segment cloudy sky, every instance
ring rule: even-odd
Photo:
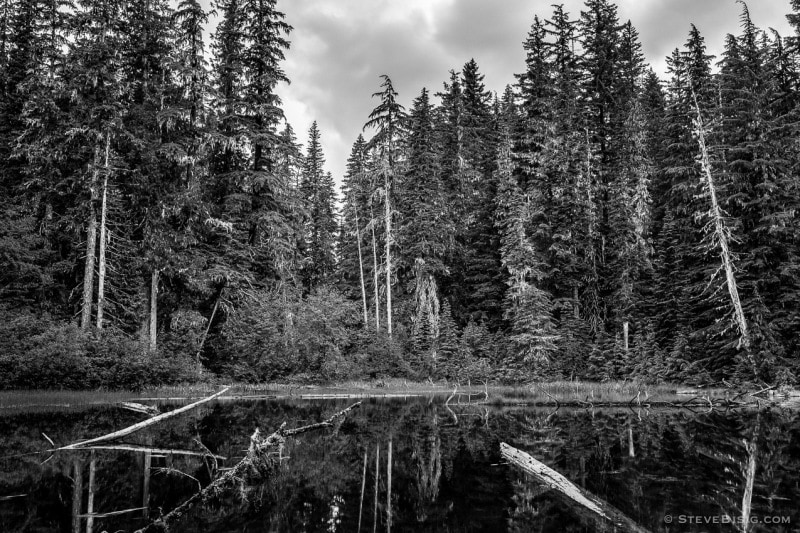
[[[294,29],[290,38],[292,42],[284,68],[292,84],[279,89],[286,115],[304,144],[313,119],[318,121],[327,162],[326,166],[340,183],[351,145],[377,102],[369,97],[378,89],[380,74],[387,74],[391,77],[403,103],[407,108],[423,86],[436,93],[452,68],[458,70],[473,57],[484,74],[487,88],[499,92],[525,67],[522,45],[535,14],[547,19],[556,0],[278,0],[278,6]],[[710,53],[719,54],[726,33],[738,33],[740,6],[733,0],[618,0],[619,16],[622,21],[630,19],[639,31],[646,59],[660,75],[665,71],[665,58],[671,50],[685,43],[690,23],[694,23],[705,37]],[[776,28],[783,36],[792,33],[784,16],[790,11],[789,0],[751,0],[748,5],[755,24],[761,28]],[[575,18],[579,17],[583,0],[563,0],[564,8]],[[211,0],[202,0],[207,8]]]

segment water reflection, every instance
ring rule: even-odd
[[[643,529],[664,532],[687,531],[791,532],[800,521],[795,503],[800,495],[800,426],[793,411],[695,414],[687,411],[547,410],[433,402],[421,400],[368,401],[332,432],[302,435],[286,444],[279,471],[263,483],[224,495],[192,514],[172,531],[211,531],[372,532],[437,531],[579,532],[614,529],[500,460],[499,443],[504,441],[532,455],[582,488],[620,510]],[[241,458],[254,428],[275,429],[285,420],[290,427],[320,420],[346,405],[343,401],[219,403],[168,421],[117,447],[48,455],[33,453],[49,447],[40,434],[44,432],[59,445],[102,434],[140,420],[142,416],[108,408],[69,413],[0,416],[0,527],[2,532],[69,532],[132,531],[175,507],[222,470]]]

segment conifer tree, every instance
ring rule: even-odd
[[[279,156],[280,136],[276,130],[283,116],[275,89],[278,83],[288,81],[280,65],[289,43],[286,38],[292,28],[284,21],[285,15],[277,10],[275,0],[220,0],[216,6],[222,17],[214,38],[215,62],[214,66],[219,128],[214,140],[215,148],[212,163],[215,185],[212,191],[216,207],[212,223],[226,243],[226,268],[230,274],[251,278],[259,283],[271,283],[277,278],[277,265],[286,256],[285,249],[294,245],[288,232],[269,230],[288,227],[286,200],[291,197],[286,189],[288,184],[274,171],[275,161]]]
[[[437,340],[438,354],[437,359],[438,363],[434,370],[435,375],[447,378],[452,378],[455,374],[458,363],[459,340],[457,327],[453,319],[449,302],[446,298],[443,298],[439,316],[439,322],[438,329],[439,335]]]
[[[340,286],[342,291],[351,298],[361,298],[365,327],[369,325],[367,294],[367,280],[373,278],[369,274],[370,270],[368,258],[369,244],[367,227],[368,221],[368,200],[369,194],[367,178],[366,143],[363,135],[359,134],[351,149],[342,186],[343,203],[340,226],[341,230],[338,245],[339,260],[338,265]]]
[[[385,274],[387,333],[391,339],[393,328],[392,312],[392,280],[394,275],[392,261],[392,250],[395,240],[392,228],[393,210],[392,192],[401,162],[400,157],[400,147],[405,117],[404,107],[396,101],[398,94],[394,89],[391,79],[387,76],[383,75],[382,91],[374,93],[372,97],[379,97],[381,101],[369,115],[369,120],[365,123],[364,128],[375,128],[375,134],[368,144],[374,148],[378,156],[378,167],[383,187],[381,192],[384,206]]]
[[[703,330],[716,319],[701,315],[719,304],[710,303],[703,294],[711,274],[717,267],[711,264],[701,249],[702,229],[695,219],[695,213],[702,210],[698,202],[701,193],[699,169],[696,164],[697,145],[691,134],[692,89],[702,110],[707,111],[713,103],[713,84],[710,65],[712,57],[707,54],[704,38],[693,25],[683,51],[676,49],[667,61],[671,77],[667,86],[666,103],[661,138],[662,157],[658,163],[657,179],[652,185],[654,204],[653,228],[655,255],[658,259],[655,273],[658,308],[657,340],[665,350],[674,342],[674,331]],[[687,342],[687,349],[702,352],[704,347],[698,342]],[[685,356],[689,360],[693,356],[688,350]]]
[[[731,229],[740,239],[731,243],[732,253],[738,256],[738,278],[743,310],[750,327],[748,339],[753,341],[752,354],[737,359],[745,362],[754,357],[763,371],[769,372],[783,354],[780,332],[787,317],[776,302],[784,298],[794,298],[798,293],[797,281],[780,273],[785,272],[796,249],[792,231],[785,224],[786,217],[796,208],[796,189],[788,163],[794,156],[793,150],[784,141],[785,135],[791,135],[791,120],[780,100],[786,95],[778,84],[787,82],[773,75],[770,47],[765,35],[753,25],[747,6],[743,5],[740,19],[742,34],[736,38],[730,37],[722,60],[719,78],[719,130],[715,138],[721,147],[727,199],[724,209],[733,225]],[[743,365],[745,377],[751,372],[751,360]]]
[[[461,149],[464,163],[460,170],[461,187],[466,193],[465,205],[467,212],[462,239],[463,252],[456,268],[456,283],[460,290],[459,299],[466,317],[471,316],[477,321],[485,321],[490,329],[498,328],[502,319],[503,277],[500,256],[499,236],[493,222],[494,205],[496,193],[496,181],[493,174],[494,164],[495,136],[490,104],[491,95],[486,89],[477,64],[473,59],[465,64],[462,73],[462,112],[460,126]]]
[[[274,172],[280,186],[275,189],[279,195],[276,203],[282,215],[271,220],[270,233],[276,237],[270,240],[273,247],[272,254],[276,274],[283,289],[299,285],[298,277],[303,258],[301,254],[305,229],[305,222],[309,214],[309,208],[303,197],[302,178],[304,159],[301,146],[298,142],[291,125],[287,122],[279,136],[280,140],[276,148],[275,165]]]
[[[9,248],[1,252],[15,268],[6,271],[6,275],[17,279],[8,283],[8,292],[28,304],[35,302],[46,305],[51,313],[73,315],[72,310],[63,305],[75,283],[69,271],[51,268],[60,254],[70,254],[71,247],[62,245],[75,237],[75,244],[80,240],[61,223],[71,219],[64,211],[75,208],[74,195],[63,188],[74,169],[64,165],[67,154],[59,149],[64,145],[64,106],[66,98],[63,81],[64,56],[67,49],[67,36],[72,26],[72,17],[75,7],[68,1],[18,0],[0,4],[0,132],[0,194],[3,198],[2,225],[19,230],[22,225],[29,225],[30,232],[15,233],[20,237],[5,241]]]
[[[332,178],[324,169],[325,160],[320,142],[320,133],[315,120],[309,130],[309,137],[303,169],[301,186],[304,202],[309,206],[309,215],[304,246],[307,258],[304,270],[304,280],[307,288],[312,289],[330,281],[335,266],[334,245],[336,226],[334,215],[334,194]]]
[[[549,294],[540,288],[544,276],[542,271],[541,260],[527,233],[531,206],[529,201],[517,184],[512,171],[511,143],[508,131],[504,129],[499,147],[496,176],[498,187],[496,220],[501,233],[501,246],[502,262],[509,274],[505,311],[505,317],[511,324],[511,339],[515,346],[520,360],[530,365],[540,365],[550,363],[551,354],[555,351],[557,338],[551,320],[551,299]]]
[[[441,104],[435,111],[435,122],[434,127],[438,143],[441,147],[439,155],[439,165],[442,175],[441,180],[448,199],[448,217],[452,220],[457,220],[461,218],[465,209],[464,205],[466,194],[462,189],[462,183],[459,177],[459,173],[464,163],[462,145],[463,136],[462,131],[463,97],[462,84],[457,72],[450,70],[450,81],[444,83],[443,91],[435,94],[441,99]]]
[[[111,171],[112,137],[120,130],[122,114],[121,98],[124,88],[117,76],[122,64],[118,51],[122,48],[121,15],[122,5],[118,2],[102,2],[94,0],[83,0],[77,3],[78,10],[74,17],[74,38],[70,43],[64,76],[67,81],[66,92],[73,95],[69,111],[69,123],[61,127],[80,132],[77,136],[66,135],[67,142],[85,162],[87,170],[80,181],[85,200],[80,203],[86,210],[86,240],[81,311],[81,328],[88,329],[91,323],[95,289],[95,268],[96,262],[101,279],[105,265],[104,248],[105,244],[102,214],[103,201],[107,196],[107,186]],[[97,326],[102,326],[102,300],[104,296],[101,285],[99,293],[101,312],[97,321]],[[98,236],[101,244],[98,257]]]
[[[442,184],[433,121],[433,108],[429,101],[427,90],[423,89],[419,97],[415,99],[408,120],[407,153],[406,170],[397,194],[400,217],[398,232],[401,286],[408,285],[414,297],[414,309],[412,333],[418,348],[428,350],[422,355],[435,356],[435,340],[438,334],[439,310],[439,280],[447,274],[444,262],[450,226],[446,218],[444,188]]]

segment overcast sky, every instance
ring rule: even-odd
[[[284,67],[292,85],[279,88],[287,118],[304,144],[312,121],[318,120],[327,165],[338,184],[341,180],[350,148],[377,101],[369,97],[378,89],[380,74],[389,74],[402,102],[408,108],[423,86],[435,93],[441,89],[450,69],[459,70],[471,57],[477,61],[488,89],[499,92],[525,67],[522,45],[535,15],[548,19],[556,0],[278,0],[278,6],[294,29],[290,37],[292,43]],[[694,23],[705,38],[710,53],[719,55],[726,33],[738,34],[741,8],[734,0],[618,0],[620,21],[631,20],[639,32],[646,59],[659,74],[664,74],[666,55],[686,42],[690,23]],[[792,33],[784,15],[791,11],[788,0],[751,0],[748,4],[754,23],[761,28],[774,28],[786,36]],[[575,18],[579,17],[584,0],[563,0],[564,8]],[[200,0],[208,8],[211,0]]]

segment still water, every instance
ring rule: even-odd
[[[287,442],[279,471],[266,482],[229,494],[191,514],[171,531],[244,532],[434,532],[574,532],[614,530],[556,491],[547,489],[501,459],[498,445],[503,441],[528,453],[618,509],[647,532],[728,531],[800,531],[800,425],[795,411],[693,412],[687,410],[625,409],[598,410],[501,407],[478,404],[445,405],[441,398],[367,400],[335,429],[301,435]],[[129,532],[179,505],[217,472],[236,463],[244,454],[254,428],[270,433],[286,421],[288,428],[319,421],[353,402],[348,400],[214,402],[127,438],[124,443],[147,447],[148,451],[133,449],[40,453],[51,447],[44,434],[58,446],[106,433],[143,420],[145,416],[111,406],[41,412],[0,411],[0,532]],[[209,459],[208,452],[225,458]]]

